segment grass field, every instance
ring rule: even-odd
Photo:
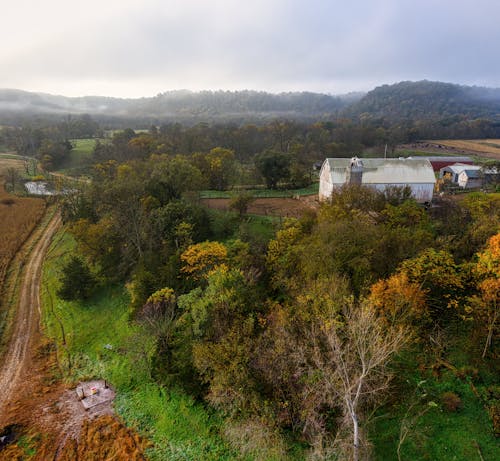
[[[281,198],[306,195],[313,195],[318,194],[319,188],[319,182],[315,182],[306,188],[296,189],[284,189],[274,190],[262,188],[263,189],[246,189],[241,191],[251,195],[256,198]],[[240,192],[236,190],[226,191],[206,190],[200,192],[200,198],[232,198]]]
[[[158,385],[151,379],[149,361],[152,349],[151,341],[141,329],[129,322],[129,297],[122,287],[104,287],[86,302],[65,302],[58,299],[56,294],[62,261],[75,250],[75,242],[69,234],[60,232],[54,240],[44,267],[44,289],[42,293],[44,323],[47,335],[57,341],[59,360],[67,380],[74,382],[82,378],[98,377],[107,379],[117,390],[116,410],[129,426],[136,428],[154,444],[148,451],[149,458],[155,460],[226,460],[235,459],[235,454],[219,434],[221,419],[180,390],[166,389]],[[62,342],[63,329],[66,340],[66,347]]]
[[[85,173],[91,162],[92,158],[92,153],[97,139],[93,138],[86,139],[76,139],[70,140],[73,147],[68,156],[57,171],[63,173],[74,175]],[[102,143],[107,141],[100,139]]]

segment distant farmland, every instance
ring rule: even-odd
[[[462,151],[466,153],[470,152],[479,154],[483,157],[487,157],[496,159],[500,159],[500,139],[479,139],[475,140],[439,140],[427,141],[431,144],[439,145],[447,147],[457,151]]]

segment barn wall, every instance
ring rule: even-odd
[[[323,164],[320,174],[319,196],[319,200],[321,201],[330,199],[333,191],[333,185],[331,181],[331,174],[329,164],[325,161]]]
[[[371,184],[366,186],[372,187],[382,192],[389,187],[401,187],[410,186],[411,190],[412,197],[418,202],[423,203],[432,201],[433,194],[434,188],[434,184],[430,183],[417,183],[415,184]]]

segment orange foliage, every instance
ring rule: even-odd
[[[369,300],[386,319],[393,322],[399,319],[406,318],[422,318],[426,312],[426,292],[422,289],[418,283],[410,282],[406,274],[400,272],[385,280],[381,280],[371,286]]]
[[[146,459],[143,453],[146,444],[134,433],[128,429],[115,418],[111,416],[104,416],[92,421],[86,420],[83,425],[81,433],[78,441],[71,439],[64,447],[57,458],[61,461],[85,460],[100,461],[106,461],[110,460],[119,461],[141,461]]]

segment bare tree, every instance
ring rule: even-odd
[[[305,392],[316,397],[316,409],[327,407],[340,409],[342,416],[336,437],[331,446],[342,452],[342,459],[351,459],[357,461],[369,450],[363,450],[365,437],[362,431],[365,412],[369,407],[381,402],[383,391],[387,390],[391,375],[388,367],[391,357],[403,348],[409,337],[408,331],[402,326],[388,326],[377,314],[372,305],[365,303],[360,305],[350,302],[345,307],[344,312],[313,326],[307,340],[313,345],[310,351],[308,375],[315,377],[306,388]],[[320,438],[328,434],[323,431]]]

